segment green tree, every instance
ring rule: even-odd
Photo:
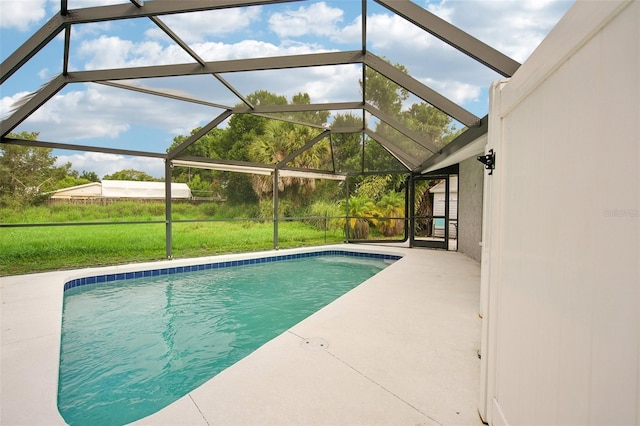
[[[331,136],[333,153],[336,171],[341,172],[362,172],[362,137],[361,133],[336,133]],[[332,128],[336,129],[353,128],[362,128],[362,118],[349,113],[344,114],[337,114],[332,124]]]
[[[66,163],[63,167],[67,169],[67,175],[62,178],[62,179],[55,183],[54,189],[59,189],[71,187],[85,184],[93,182],[100,182],[99,178],[95,172],[88,172],[84,169],[81,174],[75,170],[71,170],[71,163]]]
[[[230,204],[235,205],[253,205],[258,203],[258,198],[253,189],[250,177],[249,175],[240,173],[222,172],[224,176],[224,187],[223,189],[226,201]]]
[[[357,194],[369,198],[375,202],[379,201],[388,190],[389,183],[393,180],[391,175],[369,175],[364,178],[357,189]]]
[[[100,179],[96,173],[97,172],[91,171],[89,172],[84,170],[80,173],[78,177],[81,179],[85,179],[91,182],[100,182]]]
[[[172,172],[172,180],[175,182],[187,183],[195,197],[203,197],[220,198],[223,191],[223,176],[221,172],[184,166],[176,166]],[[223,153],[218,152],[221,148],[221,139],[224,137],[225,129],[215,128],[193,143],[178,155],[177,158],[188,156],[190,157],[213,158],[221,158]],[[202,129],[198,127],[191,131],[190,136],[181,136],[174,137],[172,145],[166,151],[171,152],[193,135]]]
[[[11,144],[0,144],[0,204],[4,206],[12,206],[16,207],[39,203],[47,198],[58,182],[68,174],[71,164],[67,163],[62,166],[55,166],[56,158],[50,148],[33,147]],[[8,134],[9,138],[28,140],[37,140],[39,132],[22,132],[18,134]]]
[[[426,102],[414,103],[407,109],[403,109],[403,105],[409,97],[408,91],[382,75],[371,69],[367,68],[366,73],[366,87],[365,100],[391,116],[409,128],[420,133],[440,149],[460,133],[452,123],[452,118]],[[379,122],[376,127],[376,132],[393,142],[410,156],[416,158],[425,158],[430,154],[427,150],[392,128],[384,122]],[[395,64],[396,68],[404,73],[408,74],[407,68],[401,64]]]
[[[408,91],[371,68],[367,67],[365,74],[366,81],[365,100],[373,105],[382,111],[395,117],[399,116],[404,101],[408,99],[409,95]],[[409,72],[404,65],[396,63],[395,67],[406,74]],[[362,80],[359,81],[362,89]]]
[[[330,111],[307,111],[305,112],[296,112],[288,115],[287,118],[293,119],[302,123],[306,123],[325,126],[330,115]],[[296,105],[306,105],[311,104],[311,99],[308,93],[298,93],[292,97],[291,104]]]
[[[225,152],[217,152],[221,150],[220,138],[224,137],[225,130],[218,128],[214,128],[187,147],[187,148],[178,154],[178,158],[186,156],[209,158],[221,158],[221,154]],[[166,152],[171,152],[184,142],[189,138],[201,130],[201,127],[197,127],[192,130],[188,136],[182,135],[174,137],[173,142]]]
[[[154,178],[145,172],[133,169],[125,169],[113,173],[113,174],[103,176],[103,180],[120,180],[143,181],[163,181],[163,179]]]
[[[253,142],[264,133],[264,128],[269,119],[251,114],[235,114],[229,119],[228,126],[216,142],[215,152],[223,159],[245,161],[250,161],[248,151]],[[253,189],[251,176],[246,174],[226,172],[222,173],[222,189],[225,199],[231,204],[254,204],[258,202],[258,198]],[[273,94],[265,90],[259,90],[247,96],[247,100],[253,105],[287,105],[286,97]]]
[[[451,117],[425,102],[414,103],[407,109],[402,107],[409,98],[409,92],[372,69],[367,68],[365,76],[366,80],[365,100],[391,116],[409,128],[420,133],[437,147],[442,148],[460,133],[452,123]],[[376,125],[375,131],[381,135],[407,157],[415,159],[421,162],[427,159],[431,154],[426,148],[410,139],[383,121],[379,121]],[[400,169],[400,163],[383,152],[384,148],[376,142],[367,139],[365,143],[365,155],[366,163],[362,169],[369,171],[375,171]],[[358,182],[360,189],[364,185],[370,196],[374,196],[366,187],[374,188],[378,191],[378,198],[385,194],[401,191],[404,185],[404,174],[395,174],[390,180],[387,176],[381,175],[370,177],[363,181]],[[401,63],[394,66],[407,75],[408,71]]]
[[[54,189],[58,189],[67,188],[75,186],[87,184],[92,182],[90,180],[73,176],[74,175],[67,175],[56,183],[54,186]]]
[[[225,159],[249,161],[248,148],[257,137],[262,135],[266,124],[269,120],[263,117],[250,114],[235,114],[230,118],[228,127],[222,140],[221,155],[223,152]],[[286,105],[287,101],[286,97],[273,94],[265,90],[259,90],[247,96],[247,100],[254,106],[267,105]]]
[[[401,118],[405,125],[413,130],[419,131],[438,147],[441,148],[451,141],[459,133],[454,125],[452,125],[452,118],[427,103],[414,103],[407,111],[403,112]]]

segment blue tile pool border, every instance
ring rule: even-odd
[[[323,256],[336,255],[397,261],[403,256],[386,254],[359,252],[343,250],[321,250],[323,251],[288,254],[236,260],[215,262],[210,263],[181,266],[174,266],[140,271],[112,273],[78,278],[65,282],[64,287],[64,291],[87,285],[101,284],[145,277],[150,277],[179,274],[183,273],[226,268],[296,259]]]

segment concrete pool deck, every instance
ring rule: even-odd
[[[405,256],[361,285],[261,347],[253,353],[164,409],[135,423],[150,425],[277,424],[342,424],[481,425],[477,410],[479,394],[480,363],[478,356],[481,321],[478,316],[480,284],[480,268],[477,262],[455,252],[368,245],[333,245],[296,250],[312,251],[324,248],[399,254]],[[64,282],[77,277],[116,270],[121,272],[194,263],[192,259],[104,268],[96,268],[0,278],[1,320],[0,425],[46,425],[65,424],[56,406],[61,319]],[[287,254],[289,249],[260,254]],[[235,255],[223,258],[247,258]]]

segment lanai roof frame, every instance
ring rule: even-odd
[[[400,71],[367,49],[366,28],[367,0],[362,0],[362,50],[358,50],[218,61],[205,61],[196,53],[167,25],[158,17],[171,14],[280,3],[300,0],[207,0],[172,2],[164,0],[147,1],[133,0],[127,4],[68,10],[67,0],[61,0],[60,13],[56,15],[1,64],[0,83],[5,81],[59,33],[65,32],[64,54],[62,72],[18,105],[11,115],[0,123],[1,143],[14,143],[63,149],[73,149],[136,155],[156,156],[151,153],[105,147],[92,147],[54,142],[34,141],[19,141],[6,137],[11,131],[69,84],[90,82],[186,102],[191,102],[224,110],[202,128],[211,130],[233,114],[251,114],[260,115],[289,112],[352,109],[361,109],[372,115],[432,154],[431,158],[441,158],[451,153],[451,148],[439,148],[419,133],[408,128],[366,101],[366,69],[370,68],[402,87],[466,126],[468,130],[462,133],[451,147],[460,147],[470,136],[467,131],[475,135],[486,133],[486,125],[482,125],[483,120],[411,76]],[[137,18],[148,17],[193,59],[192,63],[74,71],[68,69],[70,31],[74,24]],[[223,74],[244,71],[328,66],[342,64],[362,64],[362,100],[304,105],[252,105],[245,96],[224,78]],[[519,67],[518,63],[419,6],[407,0],[398,1],[374,0],[379,4],[488,67],[505,76],[509,76]],[[236,96],[240,106],[227,105],[124,82],[126,80],[189,75],[211,75]],[[411,172],[419,174],[430,161],[417,161],[393,141],[387,140],[365,125],[360,129],[353,129],[376,140]],[[169,162],[180,152],[206,133],[202,131],[191,137],[175,151],[160,156]],[[268,117],[293,122],[297,121],[270,115]],[[278,164],[283,169],[287,164]]]

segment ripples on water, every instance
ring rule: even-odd
[[[207,271],[123,281],[76,288],[65,292],[63,319],[58,404],[65,421],[73,425],[117,425],[131,422],[153,413],[183,396],[221,371],[383,269],[388,264],[381,260],[336,256],[315,257]]]

